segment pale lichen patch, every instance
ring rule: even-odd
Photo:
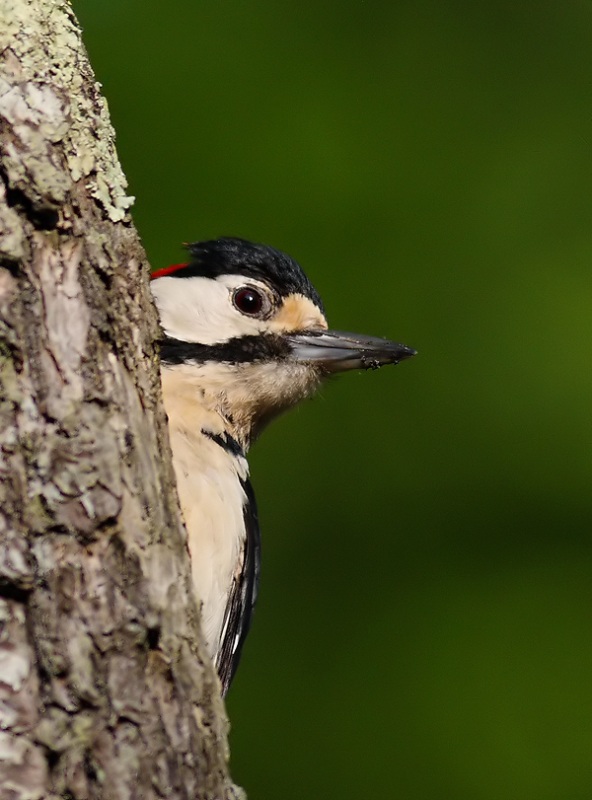
[[[4,148],[3,166],[9,185],[26,191],[32,202],[38,205],[59,204],[65,200],[70,182],[85,180],[89,191],[112,221],[122,220],[135,199],[126,194],[127,182],[115,154],[115,136],[109,117],[107,106],[92,75],[81,73],[81,67],[87,74],[90,70],[75,20],[68,6],[60,0],[40,6],[17,0],[2,0],[0,7],[0,50],[9,50],[8,62],[12,65],[0,82],[0,114],[9,121],[18,141],[34,154],[31,174],[23,174],[20,160],[11,142]],[[30,40],[52,38],[61,60],[48,59],[42,50],[30,47]],[[63,152],[71,175],[65,177],[61,158]],[[55,151],[50,145],[62,144],[63,150]]]

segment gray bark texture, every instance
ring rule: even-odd
[[[227,799],[243,796],[228,777],[227,722],[214,671],[203,646],[173,476],[154,345],[158,327],[148,288],[148,263],[127,211],[132,202],[117,158],[107,108],[91,71],[73,12],[64,0],[0,0],[0,800],[76,800]]]

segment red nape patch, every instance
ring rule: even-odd
[[[175,264],[152,272],[150,276],[150,280],[152,280],[169,275],[188,266],[188,263],[182,263],[180,264]]]

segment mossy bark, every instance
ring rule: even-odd
[[[157,323],[148,288],[148,263],[127,211],[131,203],[117,158],[106,105],[93,76],[72,11],[64,0],[0,0],[0,799],[51,798],[118,800],[125,798],[238,798],[227,771],[227,723],[214,672],[203,647],[174,483],[154,345]]]

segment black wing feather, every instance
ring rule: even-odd
[[[243,646],[251,624],[252,616],[258,593],[261,557],[261,538],[255,497],[250,481],[247,479],[240,482],[247,497],[243,510],[246,536],[241,571],[235,578],[228,597],[223,626],[223,634],[220,647],[216,655],[216,666],[222,686],[222,696],[226,695],[237,669]]]

